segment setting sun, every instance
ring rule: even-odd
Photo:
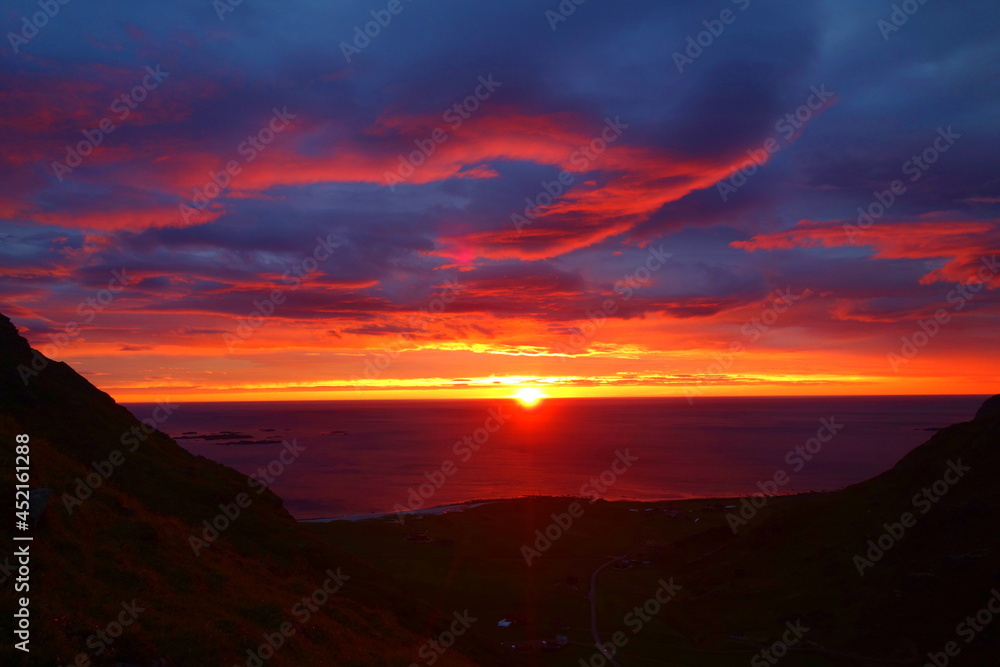
[[[0,572],[17,555],[16,605],[1,618],[0,665],[163,664],[324,667],[329,664],[488,667],[665,664],[788,667],[894,664],[921,667],[1000,664],[1000,535],[982,527],[1000,524],[1000,200],[998,111],[1000,82],[1000,0],[722,0],[715,2],[536,0],[419,3],[379,0],[298,3],[180,0],[169,3],[0,0],[9,48],[0,57],[0,447],[6,516],[14,468],[14,520],[0,521]],[[68,546],[86,554],[85,567],[66,567]]]
[[[538,389],[533,387],[525,387],[518,390],[512,397],[519,401],[523,405],[527,407],[532,407],[539,403],[546,395]]]

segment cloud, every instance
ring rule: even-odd
[[[750,251],[824,247],[828,248],[857,245],[872,246],[875,250],[872,259],[945,259],[944,264],[923,275],[919,283],[928,284],[941,281],[958,282],[983,279],[980,273],[984,258],[988,260],[1000,252],[1000,221],[936,221],[874,224],[866,229],[859,227],[858,222],[849,220],[825,222],[802,220],[789,230],[756,235],[748,240],[731,242],[730,246]],[[1000,286],[1000,276],[993,270],[984,279],[990,287]]]
[[[775,288],[812,289],[816,298],[786,314],[762,344],[775,355],[849,348],[859,376],[880,372],[857,359],[881,355],[913,318],[932,312],[952,284],[974,280],[1000,247],[1000,183],[994,167],[1000,144],[995,118],[1000,92],[982,83],[996,78],[996,20],[982,2],[927,6],[887,42],[875,26],[887,9],[861,0],[753,2],[680,73],[673,56],[718,13],[695,3],[653,2],[584,3],[554,32],[537,2],[411,4],[348,64],[339,44],[370,18],[371,3],[304,1],[292,12],[282,5],[243,3],[221,21],[205,0],[180,0],[169,8],[112,0],[89,8],[84,32],[71,4],[19,53],[0,52],[0,142],[0,297],[3,310],[38,335],[59,332],[124,267],[133,278],[65,352],[107,355],[111,380],[131,389],[151,382],[115,359],[157,359],[156,367],[183,368],[172,381],[191,387],[208,387],[244,360],[219,357],[220,338],[274,289],[287,291],[287,299],[245,345],[247,355],[337,352],[331,365],[348,377],[358,359],[405,334],[415,355],[392,368],[415,376],[469,376],[468,360],[498,356],[511,363],[543,360],[660,246],[673,257],[612,314],[571,363],[588,364],[577,375],[612,376],[601,364],[656,359],[678,350],[708,356],[727,345]],[[805,101],[812,87],[826,85],[839,101],[815,116],[725,201],[715,187]],[[883,216],[850,240],[843,227],[933,141],[939,126],[962,135]],[[51,165],[110,115],[114,102],[141,82],[147,65],[170,73],[61,181]],[[996,324],[995,275],[955,322],[952,342],[926,354],[936,365],[966,349],[979,350]],[[293,288],[286,276],[310,257],[320,238],[336,240],[336,250]],[[416,326],[412,322],[455,280],[464,287],[446,309]],[[475,93],[482,77],[500,84],[457,122],[451,110]],[[291,119],[286,129],[268,134],[276,108]],[[193,216],[181,211],[199,196],[211,201]],[[825,364],[819,351],[801,364]],[[313,373],[306,363],[287,372]]]

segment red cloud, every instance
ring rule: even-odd
[[[1000,276],[984,262],[1000,252],[1000,224],[996,221],[930,221],[876,224],[862,231],[850,220],[818,222],[803,220],[790,230],[756,235],[748,240],[732,242],[730,246],[750,251],[788,249],[803,247],[839,247],[851,245],[872,246],[876,251],[872,259],[916,259],[949,258],[944,265],[929,272],[921,278],[921,285],[941,281],[959,282],[984,280],[991,288],[1000,286]]]
[[[128,202],[113,198],[70,213],[43,211],[25,200],[13,208],[20,217],[87,229],[110,229],[203,223],[225,213],[227,197],[252,197],[274,186],[337,182],[388,184],[422,184],[454,178],[492,178],[498,175],[489,165],[494,161],[528,161],[565,170],[574,180],[551,200],[542,197],[536,216],[518,232],[509,218],[514,211],[500,213],[495,232],[466,232],[458,230],[442,238],[437,253],[464,262],[476,257],[549,257],[592,244],[635,227],[663,204],[710,185],[728,173],[728,165],[682,160],[663,152],[627,146],[621,136],[628,131],[627,122],[591,122],[569,113],[534,115],[499,105],[481,110],[457,126],[440,116],[382,115],[360,139],[335,128],[339,139],[329,139],[326,149],[298,150],[305,136],[315,143],[331,130],[330,120],[298,116],[248,163],[238,146],[207,148],[203,142],[182,136],[144,135],[125,144],[117,143],[113,134],[87,158],[82,168],[64,176],[82,183],[123,186],[148,195]],[[30,142],[22,141],[7,156],[11,164],[63,159],[66,140],[54,140],[55,133],[94,125],[105,113],[116,89],[135,83],[135,71],[106,71],[100,85],[53,80],[44,91],[4,93],[14,110],[5,124],[33,135]],[[190,106],[172,101],[205,97],[211,86],[166,82],[175,90],[158,101],[156,92],[127,122],[142,126],[149,118],[168,125],[186,119]],[[163,194],[191,206],[196,193],[204,191],[212,176],[232,161],[239,163],[239,173],[206,210],[186,220],[165,201]],[[47,111],[66,106],[83,110],[73,118]],[[596,170],[606,175],[603,184],[583,180],[583,174]],[[45,179],[33,178],[28,190],[37,190]],[[540,193],[527,191],[524,196],[533,198]],[[86,108],[73,100],[87,100]],[[269,118],[260,118],[262,129]]]

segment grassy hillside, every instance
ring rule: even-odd
[[[392,579],[358,559],[316,539],[284,510],[280,499],[268,491],[258,494],[241,473],[188,453],[158,430],[137,444],[123,436],[142,426],[135,417],[64,364],[38,358],[5,317],[0,320],[0,494],[9,509],[0,527],[0,565],[12,549],[14,435],[29,434],[31,450],[31,487],[53,489],[46,511],[33,529],[31,591],[32,630],[30,656],[12,649],[13,619],[6,612],[0,620],[0,664],[70,665],[85,652],[91,664],[244,665],[270,633],[281,646],[265,665],[405,665],[419,661],[418,649],[451,621],[415,599],[400,594]],[[436,663],[448,665],[504,664],[495,646],[484,642],[473,629]],[[189,538],[204,531],[202,523],[220,513],[219,504],[232,505],[241,493],[253,500],[210,547],[196,555]],[[108,461],[120,462],[83,503],[64,501],[88,475]],[[132,602],[143,609],[110,645],[100,635]],[[7,577],[0,590],[3,609],[15,608],[14,577]],[[33,361],[44,369],[25,384],[17,368]],[[321,588],[340,569],[342,587],[331,598]],[[290,636],[278,642],[283,622]],[[300,602],[317,592],[311,607]]]
[[[1000,664],[1000,635],[996,621],[971,638],[958,624],[985,607],[994,589],[1000,588],[1000,501],[995,479],[1000,466],[1000,411],[995,397],[981,410],[975,420],[943,429],[884,474],[831,495],[796,498],[780,505],[736,536],[723,531],[700,543],[681,544],[677,553],[684,563],[679,575],[698,583],[705,591],[691,607],[700,618],[719,618],[720,611],[730,624],[762,630],[790,618],[808,618],[814,627],[808,638],[822,645],[916,665],[952,641],[961,649],[954,664],[980,665]]]

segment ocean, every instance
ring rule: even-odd
[[[354,516],[488,499],[538,495],[598,496],[609,499],[655,500],[752,494],[781,470],[790,477],[779,493],[834,490],[869,478],[887,469],[940,428],[971,419],[986,396],[937,396],[929,397],[861,397],[697,398],[692,406],[683,398],[631,399],[547,399],[529,409],[512,400],[314,401],[255,403],[183,403],[160,428],[188,450],[250,475],[270,465],[269,487],[284,499],[286,508],[298,519]],[[140,420],[150,415],[153,405],[132,403],[127,406]]]

